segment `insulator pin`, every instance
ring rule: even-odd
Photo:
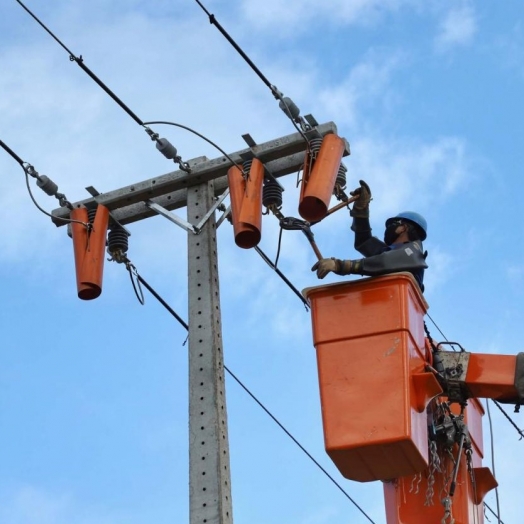
[[[128,250],[129,245],[128,240],[128,234],[125,229],[119,226],[116,226],[111,229],[108,234],[107,250],[111,257],[117,261],[121,261],[126,254]]]
[[[284,97],[279,101],[279,106],[286,115],[293,120],[296,121],[300,119],[300,110],[296,104],[288,97]]]
[[[346,188],[346,178],[347,168],[341,163],[338,171],[335,184],[342,190]]]
[[[58,186],[50,178],[45,175],[40,175],[37,179],[37,186],[43,190],[47,195],[51,196],[55,196],[58,191]]]
[[[92,208],[94,209],[88,209],[88,219],[89,223],[93,224],[97,212],[97,208]]]
[[[164,138],[159,138],[156,143],[156,147],[167,159],[174,160],[178,158],[178,154],[177,150],[168,140]]]
[[[250,170],[253,162],[253,159],[251,159],[243,162],[242,166],[244,173],[249,173]]]
[[[309,144],[311,155],[311,156],[314,160],[317,156],[319,152],[322,145],[323,139],[324,138],[315,138],[310,140]]]
[[[280,208],[283,202],[282,195],[283,189],[279,183],[272,180],[267,180],[263,187],[263,204],[266,208],[275,207]]]

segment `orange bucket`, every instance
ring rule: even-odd
[[[428,307],[412,275],[406,272],[396,274],[309,288],[303,292],[311,305],[314,344],[316,349],[324,435],[326,451],[342,474],[349,479],[363,482],[390,479],[421,472],[427,467],[428,461],[426,404],[442,391],[433,375],[425,372],[425,339],[423,318]]]

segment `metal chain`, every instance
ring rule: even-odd
[[[441,465],[440,458],[437,451],[437,445],[436,441],[431,440],[429,443],[429,450],[430,458],[429,473],[427,482],[426,497],[424,504],[424,506],[430,506],[434,505],[434,492],[435,476],[435,472],[441,472]]]
[[[413,493],[416,495],[418,494],[420,490],[420,486],[422,479],[422,473],[420,472],[418,473],[413,476],[410,488],[409,493]]]

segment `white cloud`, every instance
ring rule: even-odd
[[[263,1],[259,0],[244,0],[242,8],[245,18],[252,24],[260,28],[272,30],[279,33],[279,36],[288,36],[308,22],[319,19],[326,20],[335,25],[350,24],[367,25],[375,23],[387,14],[417,4],[412,0],[331,0],[327,2],[319,2],[315,0],[291,0],[287,2],[276,0]]]
[[[333,85],[326,85],[320,92],[318,98],[324,113],[337,116],[336,121],[340,128],[344,124],[350,128],[355,135],[359,132],[366,132],[369,125],[369,116],[367,112],[370,108],[386,111],[394,109],[387,103],[396,98],[392,88],[392,82],[394,75],[407,62],[408,58],[403,52],[393,52],[383,53],[373,50],[365,55],[360,62],[348,68],[346,75],[341,81]]]
[[[11,524],[58,524],[66,521],[65,518],[70,508],[71,500],[69,496],[64,494],[52,495],[32,486],[24,486],[19,488],[16,492],[1,497],[0,500],[4,499],[0,507],[0,521]]]
[[[471,6],[466,5],[456,8],[454,8],[447,12],[444,18],[439,25],[439,32],[435,40],[436,49],[440,52],[444,52],[449,50],[456,46],[465,46],[472,42],[477,30],[476,14],[474,10]]]
[[[353,141],[354,156],[352,160],[352,169],[357,176],[364,179],[370,184],[374,197],[374,213],[385,218],[401,208],[417,209],[423,212],[436,203],[440,203],[460,186],[464,184],[470,175],[464,141],[457,138],[449,137],[438,139],[433,143],[424,143],[417,140],[370,137]]]
[[[506,273],[510,281],[514,284],[521,284],[524,280],[524,267],[516,265],[511,265],[506,268]]]
[[[442,250],[442,248],[436,246],[432,248],[427,260],[429,268],[425,273],[424,283],[426,296],[437,290],[453,277],[454,269],[456,266],[456,259],[453,255]]]

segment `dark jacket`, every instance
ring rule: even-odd
[[[424,291],[423,279],[424,277],[424,270],[428,267],[425,261],[427,253],[424,253],[422,242],[419,240],[389,246],[377,238],[371,235],[371,229],[368,219],[358,218],[354,218],[352,228],[355,232],[355,248],[365,257],[361,261],[361,274],[368,276],[375,276],[404,271],[410,272],[415,278],[421,290]]]

